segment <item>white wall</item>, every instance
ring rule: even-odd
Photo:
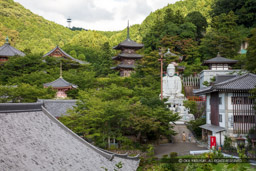
[[[213,136],[217,137],[216,138],[216,142],[217,146],[220,146],[220,133],[219,132],[217,133],[213,133]],[[222,147],[224,144],[224,140],[225,136],[224,137],[224,132],[221,132],[221,143]]]
[[[210,79],[217,75],[227,75],[233,72],[234,72],[235,75],[235,72],[239,72],[241,70],[204,70],[200,72],[200,89],[206,86],[203,85],[204,80],[205,81],[211,82],[210,81]]]
[[[225,113],[226,113],[225,110],[225,93],[220,93],[219,91],[219,98],[221,98],[220,101],[221,99],[221,104],[219,104],[219,115],[223,116],[222,117],[222,122],[219,122],[219,126],[221,127],[225,127],[226,126],[225,121],[226,120]]]
[[[210,96],[208,93],[206,96],[206,122],[207,124],[211,124],[210,115],[211,110],[210,105]]]

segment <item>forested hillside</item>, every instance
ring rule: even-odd
[[[3,44],[7,35],[10,39],[11,45],[25,52],[27,57],[12,57],[0,66],[0,102],[34,102],[41,98],[54,98],[55,90],[43,88],[43,84],[57,79],[60,75],[60,60],[63,64],[63,78],[69,82],[78,85],[78,89],[74,89],[68,92],[68,97],[72,99],[78,99],[77,107],[69,113],[72,115],[61,118],[62,122],[74,131],[103,148],[109,147],[109,138],[116,140],[121,148],[136,148],[146,142],[151,142],[164,136],[169,137],[174,133],[168,123],[178,120],[178,116],[172,113],[159,98],[160,88],[160,79],[159,48],[163,48],[163,54],[169,48],[171,52],[180,56],[165,56],[164,69],[171,62],[175,61],[186,68],[182,76],[188,76],[199,72],[206,67],[201,65],[203,60],[215,57],[219,51],[222,56],[233,59],[238,59],[239,63],[235,67],[245,69],[255,73],[256,37],[256,2],[252,0],[226,0],[185,0],[169,5],[150,14],[142,23],[131,26],[130,31],[131,40],[144,44],[144,48],[136,52],[144,56],[137,64],[134,74],[129,77],[120,77],[118,73],[110,69],[115,64],[112,59],[120,51],[116,51],[111,48],[126,39],[126,30],[112,32],[94,31],[73,31],[65,27],[49,21],[31,12],[12,0],[0,0],[0,43]],[[91,63],[87,65],[78,65],[64,59],[42,58],[42,53],[46,53],[57,45],[74,57]],[[239,53],[241,44],[249,41],[248,53],[243,55]],[[133,141],[127,138],[127,135],[136,137]]]

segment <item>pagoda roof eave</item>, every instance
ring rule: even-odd
[[[219,56],[216,57],[208,60],[205,60],[203,63],[203,65],[216,64],[235,64],[239,61],[235,60],[226,58]]]
[[[73,57],[67,53],[58,46],[56,46],[56,47],[44,55],[42,56],[44,57],[48,56],[52,53],[57,49],[58,49],[62,52],[65,57],[69,58],[74,61],[79,63],[80,64],[90,64],[88,62],[82,61]]]
[[[137,54],[132,54],[120,53],[122,54],[118,54],[117,56],[112,57],[112,60],[120,60],[121,58],[128,59],[140,59],[144,56]]]
[[[5,43],[4,45],[0,47],[0,56],[6,57],[13,56],[20,56],[24,57],[25,55],[26,54],[17,49],[11,46],[10,43]]]
[[[111,69],[131,69],[132,70],[136,67],[133,65],[128,65],[120,64],[115,67],[111,67]]]
[[[127,38],[127,39],[117,45],[118,46],[113,47],[113,49],[120,50],[123,48],[127,48],[140,49],[144,47],[144,46],[143,44],[135,43],[137,42],[130,40],[132,39]]]
[[[74,84],[68,82],[64,79],[61,77],[51,82],[47,83],[44,84],[44,87],[60,88],[72,88],[70,87],[74,88],[78,88],[78,86]]]

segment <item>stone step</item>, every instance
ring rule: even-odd
[[[196,141],[195,137],[193,135],[189,129],[187,128],[185,124],[180,124],[178,125],[174,125],[174,126],[173,130],[177,133],[174,137],[173,135],[173,143],[176,143],[183,142],[183,132],[184,132],[186,136],[186,141],[184,142],[189,142],[195,143]],[[189,140],[189,133],[191,136],[190,142]]]

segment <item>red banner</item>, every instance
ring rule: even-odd
[[[210,148],[215,147],[216,149],[216,137],[215,136],[211,136],[210,139]]]

